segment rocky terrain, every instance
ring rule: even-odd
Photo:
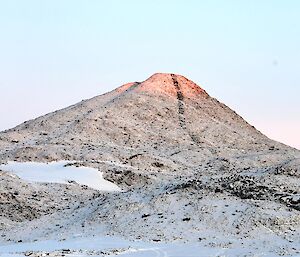
[[[169,242],[180,242],[200,244],[208,248],[229,249],[221,256],[260,256],[260,254],[269,256],[300,255],[300,151],[267,138],[228,107],[210,96],[199,86],[180,75],[158,73],[143,82],[128,83],[110,92],[24,123],[14,128],[0,133],[0,160],[4,164],[8,161],[24,161],[47,162],[63,160],[75,161],[75,165],[81,165],[100,169],[106,179],[121,187],[122,192],[106,192],[98,191],[75,184],[30,183],[2,170],[0,180],[0,223],[2,244],[53,239],[64,240],[74,234],[87,235],[107,235],[156,243]],[[243,249],[242,254],[240,250],[234,253],[233,249]],[[108,253],[99,254],[107,257]],[[65,251],[66,256],[72,252]]]

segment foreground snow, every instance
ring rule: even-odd
[[[124,240],[119,238],[109,237],[85,237],[83,238],[76,238],[60,241],[51,240],[28,243],[16,243],[0,246],[0,256],[12,257],[19,256],[27,256],[30,252],[30,256],[61,256],[62,252],[68,252],[65,256],[75,256],[79,257],[96,256],[111,256],[134,257],[191,257],[214,256],[238,256],[250,253],[243,249],[244,250],[238,249],[233,250],[218,248],[211,248],[195,243],[148,243],[139,241],[133,242]]]
[[[97,190],[108,191],[120,191],[120,188],[116,185],[106,180],[102,177],[102,173],[96,169],[87,167],[77,167],[69,165],[72,162],[64,161],[54,162],[48,163],[26,162],[13,162],[9,161],[7,165],[0,165],[0,169],[5,171],[14,173],[14,174],[23,179],[32,182],[60,183],[66,184],[74,181],[81,185],[85,185],[92,188]]]

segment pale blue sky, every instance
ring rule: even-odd
[[[0,0],[0,87],[1,91],[0,112],[0,130],[14,126],[21,122],[105,92],[127,82],[144,80],[154,72],[170,72],[182,74],[199,84],[211,94],[238,112],[248,121],[270,137],[300,148],[300,74],[299,70],[300,50],[300,1],[294,0],[252,0],[228,1],[156,0],[149,1],[143,0],[80,0],[25,0]]]

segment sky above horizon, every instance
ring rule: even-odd
[[[69,0],[26,0],[0,0],[0,87],[1,91],[0,112],[0,130],[8,129],[22,122],[111,90],[125,83],[133,81],[143,81],[155,72],[168,72],[182,74],[204,88],[211,96],[215,97],[233,109],[249,122],[269,137],[300,149],[300,74],[298,70],[300,57],[300,1],[292,0],[283,1],[269,0],[262,1],[230,0],[195,1],[157,0],[148,1],[132,0],[89,1]]]

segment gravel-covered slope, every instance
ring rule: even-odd
[[[153,241],[181,241],[200,242],[209,246],[252,249],[257,252],[261,249],[279,254],[295,254],[300,252],[300,189],[300,151],[269,139],[254,128],[228,107],[211,97],[201,88],[183,76],[171,74],[155,74],[145,81],[126,84],[109,93],[84,101],[72,106],[24,123],[12,129],[0,133],[0,159],[3,164],[9,160],[46,162],[60,160],[74,160],[83,165],[97,168],[104,173],[104,177],[120,186],[124,191],[112,193],[98,192],[75,185],[41,184],[31,184],[1,172],[0,188],[2,240],[28,241],[43,238],[67,237],[69,233],[106,234]]]

